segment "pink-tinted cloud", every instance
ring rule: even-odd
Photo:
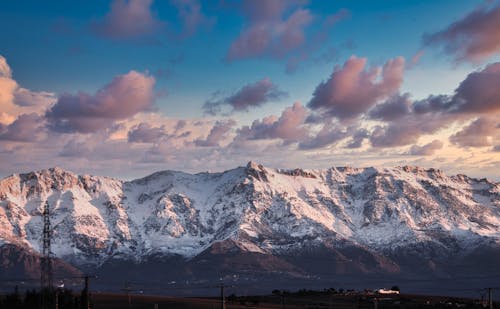
[[[71,94],[65,94],[61,95],[54,106],[46,113],[51,129],[62,132],[80,132],[85,133],[94,132],[112,126],[115,120],[125,119],[134,115],[140,112],[150,110],[154,99],[154,95],[153,88],[156,80],[151,76],[134,71],[130,71],[129,73],[115,77],[112,81],[93,95],[85,93]]]
[[[409,68],[413,68],[414,67],[419,63],[421,58],[424,56],[425,52],[424,50],[420,50],[412,56],[409,66]]]
[[[500,112],[500,76],[500,63],[496,62],[487,66],[482,70],[470,73],[460,84],[452,96],[443,95],[431,96],[428,98],[414,103],[414,111],[417,113],[442,112],[460,114],[490,114]]]
[[[43,123],[43,118],[35,113],[29,114],[23,114],[18,117],[14,122],[7,126],[0,126],[0,140],[5,140],[21,142],[34,142],[38,140],[42,131]]]
[[[346,18],[350,17],[350,12],[346,9],[341,9],[333,14],[325,17],[319,30],[315,32],[307,39],[307,44],[302,44],[298,50],[288,57],[285,70],[287,74],[295,73],[299,67],[300,64],[305,62],[311,58],[316,53],[324,48],[326,42],[331,34],[333,26],[340,21]],[[315,57],[314,62],[321,62],[328,63],[339,56],[339,48],[331,47],[320,55]],[[318,19],[316,15],[315,17],[316,21]]]
[[[430,156],[434,154],[437,150],[442,149],[444,144],[441,141],[437,140],[433,140],[433,141],[429,143],[422,146],[414,145],[410,148],[409,154],[412,155],[426,156]]]
[[[341,9],[335,13],[328,16],[326,18],[323,25],[324,29],[329,29],[336,24],[342,20],[350,17],[351,15],[350,11],[344,8],[342,9]]]
[[[9,78],[13,77],[12,76],[12,72],[10,67],[7,62],[6,58],[2,56],[0,56],[0,77]]]
[[[403,80],[404,64],[404,59],[400,57],[389,60],[382,68],[378,67],[366,68],[367,58],[358,58],[353,56],[344,63],[343,67],[336,67],[334,71],[328,80],[319,84],[313,93],[313,97],[308,104],[308,107],[321,113],[341,119],[353,118],[358,116],[365,112],[380,100],[385,98],[397,92]]]
[[[285,109],[279,118],[275,116],[268,116],[261,120],[255,120],[250,127],[248,126],[244,126],[238,130],[238,135],[236,139],[250,140],[271,139],[283,139],[286,143],[299,141],[303,139],[307,136],[307,131],[303,125],[308,113],[307,109],[299,103],[295,103],[293,106]]]
[[[259,0],[243,0],[242,10],[244,15],[247,19],[247,25],[242,31],[237,39],[232,42],[226,56],[229,61],[233,60],[266,55],[270,55],[274,57],[282,57],[304,43],[305,39],[304,29],[310,24],[313,19],[311,12],[308,9],[296,8],[298,1],[293,1],[277,0],[273,1]],[[287,14],[291,7],[292,9],[291,13]]]
[[[373,147],[381,148],[388,147],[395,147],[415,144],[422,135],[433,134],[445,127],[446,127],[455,121],[454,117],[449,115],[445,115],[438,113],[421,115],[411,114],[401,118],[392,121],[385,125],[377,125],[370,134],[369,139]]]
[[[103,20],[97,21],[92,24],[92,28],[96,34],[105,37],[115,39],[121,39],[136,38],[153,34],[163,25],[160,21],[156,19],[151,10],[152,0],[112,0],[110,12],[105,16]]]
[[[493,55],[500,53],[500,5],[499,4],[489,9],[484,6],[470,13],[461,19],[453,23],[443,30],[435,33],[423,36],[425,45],[442,46],[445,52],[454,56],[456,61],[463,61],[465,60],[475,62],[485,59]]]
[[[206,102],[203,107],[206,113],[214,115],[221,111],[222,107],[226,105],[230,106],[233,111],[248,111],[249,108],[260,106],[270,101],[274,101],[279,100],[286,96],[286,93],[282,91],[268,78],[263,79],[254,83],[246,85],[230,96],[219,100]]]
[[[0,55],[0,113],[10,113],[14,107],[14,102],[15,92],[18,86],[16,81],[12,79],[12,73],[10,67],[7,63],[6,59]]]
[[[128,141],[132,143],[154,143],[158,142],[161,138],[166,136],[165,127],[152,127],[146,123],[141,123],[133,128],[128,132]]]
[[[450,137],[450,140],[452,143],[462,147],[478,147],[493,146],[495,142],[500,142],[500,118],[495,118],[481,117],[472,122],[472,123]]]
[[[20,87],[18,83],[12,78],[12,71],[5,58],[0,55],[0,123],[7,124],[11,123],[21,114],[42,113],[47,109],[49,105],[53,104],[56,100],[55,94],[50,92],[41,91],[41,92],[32,91],[28,89]]]
[[[209,18],[204,15],[202,11],[202,7],[200,1],[196,0],[171,0],[171,3],[177,8],[179,17],[182,22],[183,29],[179,37],[184,38],[192,36],[201,26],[211,26],[215,20]]]
[[[54,93],[45,91],[37,92],[24,88],[17,88],[14,94],[14,103],[20,106],[48,106],[56,102],[56,97]]]
[[[237,123],[233,120],[229,120],[225,121],[217,121],[210,131],[208,135],[205,139],[199,139],[195,140],[195,145],[202,147],[213,147],[220,146],[220,142],[227,138],[228,134]]]

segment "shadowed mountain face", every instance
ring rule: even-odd
[[[422,278],[491,274],[491,269],[497,269],[500,256],[500,185],[484,179],[478,180],[462,175],[448,177],[438,170],[413,167],[379,168],[333,168],[325,170],[275,170],[250,162],[247,166],[220,173],[189,174],[171,171],[159,172],[144,178],[127,182],[105,177],[80,176],[57,168],[7,177],[0,181],[0,268],[2,274],[29,276],[37,272],[36,256],[41,246],[43,203],[49,201],[53,228],[52,251],[56,257],[84,271],[90,271],[120,283],[133,277],[157,281],[175,281],[208,282],[222,278],[233,280],[274,280],[318,282],[344,276],[352,278],[383,277],[398,278]]]

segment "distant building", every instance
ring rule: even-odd
[[[385,295],[396,294],[400,294],[400,291],[396,290],[388,289],[381,289],[377,290],[377,293],[380,294]]]

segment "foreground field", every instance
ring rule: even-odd
[[[325,293],[321,294],[301,294],[294,293],[288,295],[240,296],[231,295],[225,298],[225,308],[229,309],[234,308],[335,308],[339,309],[348,308],[485,308],[487,304],[486,300],[482,301],[470,299],[417,295],[401,295],[387,296],[363,295],[359,294],[353,295],[329,295]],[[113,294],[97,293],[92,296],[92,308],[99,309],[126,308],[150,308],[154,309],[171,308],[205,308],[210,309],[222,307],[220,298],[213,297],[203,298],[181,298],[160,296]],[[500,308],[500,304],[494,303],[492,308]]]

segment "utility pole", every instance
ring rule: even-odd
[[[89,276],[87,275],[84,276],[85,288],[85,298],[86,304],[85,308],[90,309],[90,302],[89,285]]]
[[[492,292],[492,288],[490,288],[492,287],[488,288],[488,297],[489,309],[493,309],[493,305]]]
[[[43,241],[42,248],[42,256],[40,259],[41,283],[40,281],[41,288],[42,298],[42,309],[49,309],[49,297],[52,293],[52,271],[51,248],[51,228],[50,217],[49,204],[46,200],[43,210],[43,231],[42,237]]]
[[[125,291],[127,296],[128,302],[128,308],[131,309],[131,296],[130,291],[131,293],[132,289],[127,281],[125,284],[125,287],[121,290],[124,291]]]
[[[223,283],[222,283],[219,285],[220,289],[221,307],[221,309],[226,309],[226,305],[224,295],[224,287],[225,287]]]

